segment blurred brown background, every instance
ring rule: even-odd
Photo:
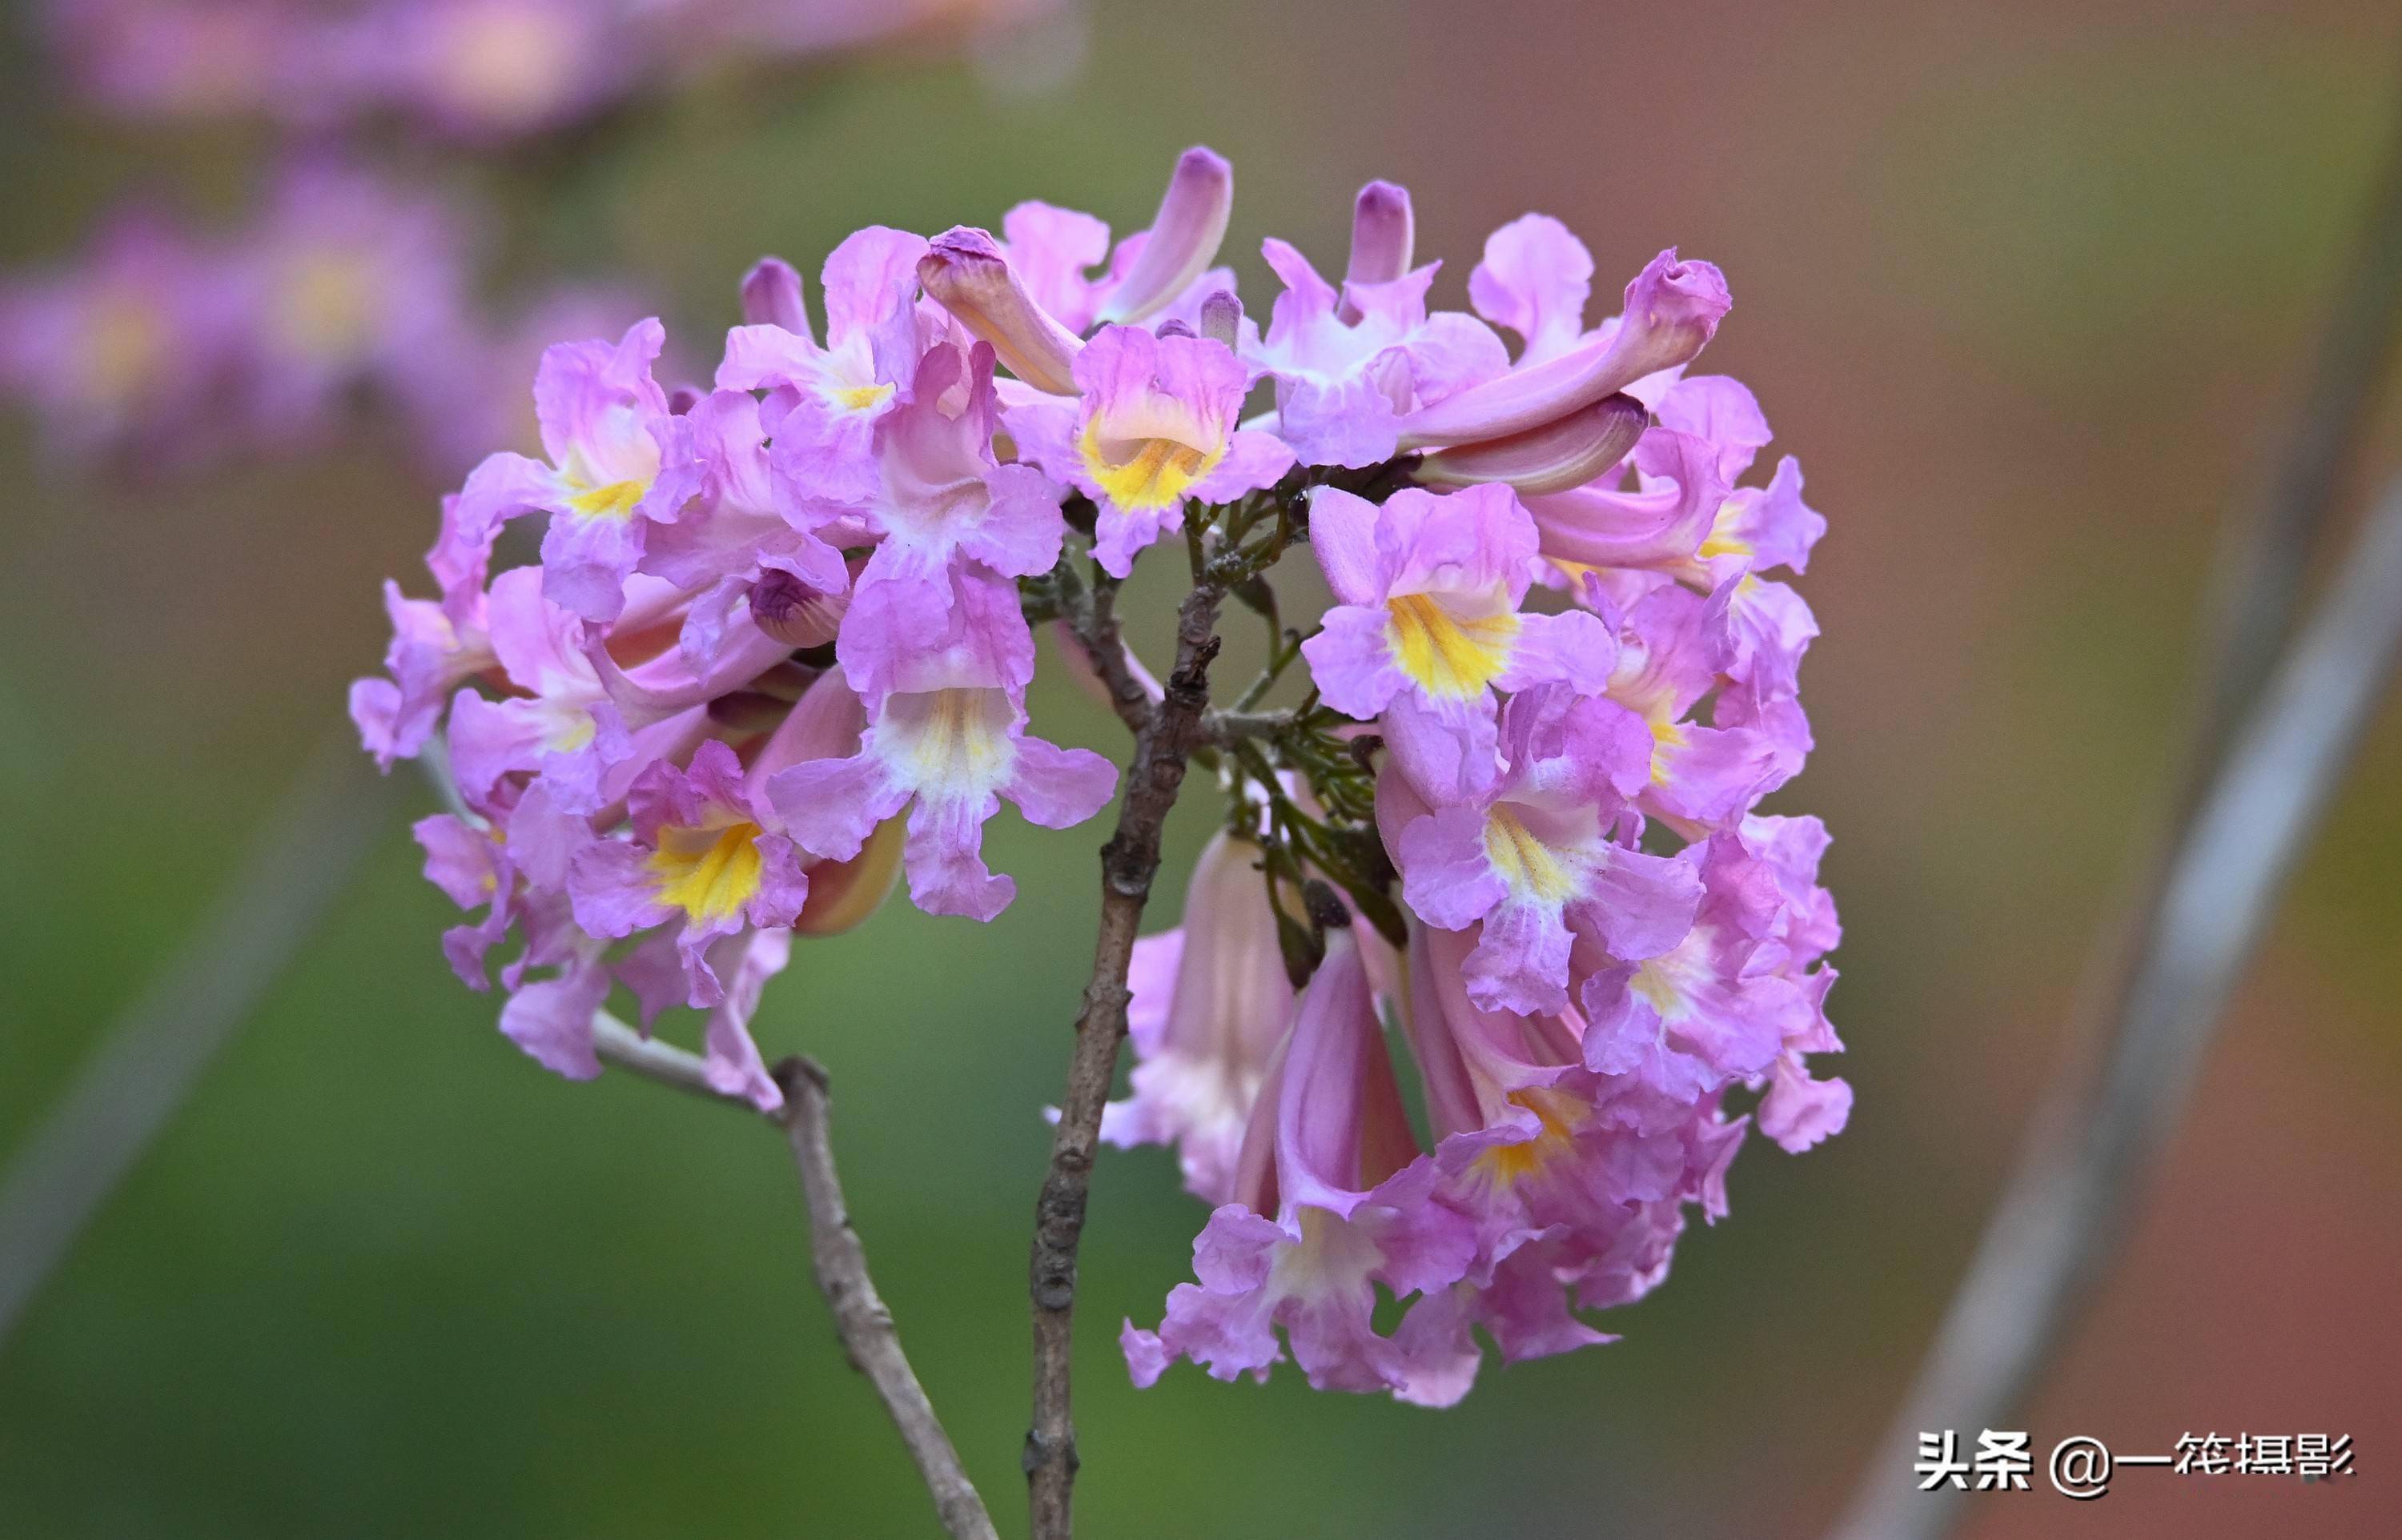
[[[499,165],[454,172],[507,192],[514,260],[625,275],[708,353],[744,265],[771,249],[809,268],[854,225],[983,223],[1035,195],[1139,227],[1176,149],[1207,141],[1236,163],[1236,254],[1254,310],[1272,298],[1256,241],[1275,232],[1339,268],[1350,191],[1371,175],[1406,182],[1452,304],[1488,229],[1531,207],[1561,215],[1594,247],[1605,296],[1665,243],[1723,265],[1737,302],[1705,365],[1748,380],[1834,528],[1803,585],[1825,627],[1803,677],[1820,749],[1776,809],[1822,813],[1848,932],[1833,1007],[1860,1099],[1849,1132],[1799,1161],[1758,1142],[1735,1166],[1732,1220],[1689,1239],[1665,1288],[1611,1322],[1622,1344],[1488,1375],[1453,1412],[1176,1374],[1139,1395],[1115,1359],[1118,1318],[1153,1320],[1202,1217],[1159,1151],[1109,1159],[1097,1180],[1080,1315],[1084,1519],[1095,1535],[1808,1535],[1826,1521],[1899,1397],[2049,1071],[2078,971],[2167,768],[2216,519],[2273,434],[2402,89],[2402,14],[2372,3],[1676,6],[1094,3],[1083,68],[1053,89],[1006,80],[1048,70],[911,55],[679,100],[565,178]],[[438,957],[447,915],[396,820],[385,848],[0,1354],[0,1533],[35,1536],[919,1534],[925,1500],[809,1289],[792,1172],[759,1131],[637,1085],[566,1086],[517,1055]],[[0,423],[0,1150],[20,1137],[157,957],[186,931],[381,646],[377,580],[416,577],[437,492],[374,432],[306,462],[125,485],[37,474],[28,424]],[[2187,1431],[2352,1433],[2361,1475],[2331,1484],[2131,1471],[2096,1505],[2037,1492],[1976,1499],[1973,1535],[2387,1535],[2402,1451],[2402,1325],[2386,1305],[2401,1266],[2401,723],[2390,708],[2250,981],[2119,1270],[2025,1419],[2039,1449],[2075,1432],[2156,1452]],[[803,951],[761,1018],[767,1052],[807,1048],[833,1069],[839,1147],[879,1279],[972,1469],[1014,1528],[1025,1399],[1024,1243],[1093,912],[1090,830],[1051,836],[1004,819],[992,847],[1025,896],[988,929],[890,907],[860,933]],[[259,144],[241,130],[148,136],[63,116],[21,37],[0,62],[0,264],[60,254],[128,186],[181,184],[204,204],[244,186]],[[1054,735],[1119,752],[1114,722],[1057,689],[1035,707]],[[1179,872],[1208,824],[1180,819]],[[2389,410],[2379,463],[2402,460]]]

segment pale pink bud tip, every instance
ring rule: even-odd
[[[1373,181],[1362,187],[1357,199],[1346,282],[1358,284],[1384,283],[1400,278],[1408,272],[1414,253],[1414,212],[1407,189],[1389,182]]]
[[[1097,319],[1105,323],[1135,323],[1167,307],[1207,270],[1223,241],[1233,207],[1233,179],[1230,162],[1205,146],[1188,149],[1180,159],[1148,236],[1131,269],[1102,308]]]
[[[923,289],[980,339],[991,344],[1001,364],[1024,382],[1048,393],[1070,396],[1078,394],[1071,365],[1083,344],[1035,301],[988,231],[961,226],[935,238],[918,268]]]
[[[1422,484],[1456,487],[1500,481],[1527,495],[1558,492],[1583,486],[1621,461],[1631,451],[1650,422],[1649,412],[1637,400],[1622,392],[1524,433],[1499,439],[1454,446],[1426,456],[1415,474]]]
[[[1200,333],[1230,348],[1236,347],[1244,309],[1236,294],[1219,289],[1207,296],[1200,309]]]
[[[782,259],[771,256],[761,259],[743,280],[740,292],[742,314],[747,324],[772,324],[788,332],[806,337],[811,332],[804,304],[802,282],[799,273]]]

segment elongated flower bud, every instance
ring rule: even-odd
[[[1071,365],[1083,343],[1038,305],[988,231],[959,226],[936,238],[918,267],[923,290],[977,337],[992,345],[1001,364],[1024,382],[1048,393],[1070,396],[1078,394]]]
[[[1205,146],[1194,146],[1180,157],[1148,237],[1133,267],[1098,312],[1099,322],[1126,323],[1139,321],[1168,306],[1207,270],[1222,242],[1233,207],[1233,180],[1230,163]]]
[[[1200,309],[1200,329],[1202,335],[1231,348],[1236,345],[1244,311],[1239,298],[1230,291],[1219,290],[1211,293],[1205,298]]]
[[[1607,337],[1530,367],[1519,368],[1411,414],[1401,424],[1401,444],[1405,448],[1481,441],[1519,434],[1587,406],[1649,375],[1690,361],[1703,350],[1732,304],[1719,269],[1704,261],[1678,261],[1672,247],[1651,261],[1628,287],[1621,322]]]
[[[1426,456],[1415,474],[1418,480],[1431,486],[1459,487],[1487,482],[1504,482],[1524,494],[1554,493],[1583,486],[1625,458],[1649,425],[1649,413],[1639,402],[1622,392],[1528,432],[1505,438],[1454,446]]]
[[[1408,273],[1414,253],[1415,227],[1414,212],[1407,189],[1382,180],[1367,183],[1357,197],[1346,284],[1385,284]],[[1339,318],[1346,323],[1357,323],[1361,314],[1346,296],[1340,303]]]
[[[813,336],[804,301],[802,282],[797,270],[780,258],[770,256],[762,258],[744,278],[740,289],[741,308],[745,322],[750,324],[771,324],[807,339]]]

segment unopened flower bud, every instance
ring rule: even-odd
[[[1200,309],[1200,334],[1233,349],[1236,345],[1244,309],[1236,295],[1226,290],[1216,290],[1205,298]]]
[[[1218,254],[1232,213],[1233,180],[1230,162],[1205,146],[1194,146],[1181,156],[1153,223],[1131,270],[1100,309],[1097,319],[1105,323],[1139,322],[1169,305],[1206,271]]]
[[[1367,183],[1357,197],[1349,258],[1345,284],[1381,284],[1400,279],[1409,271],[1415,242],[1414,211],[1406,188],[1382,180]],[[1340,304],[1339,316],[1346,323],[1357,323],[1361,314],[1346,296]]]
[[[748,598],[752,618],[762,631],[795,650],[814,647],[833,641],[848,606],[848,595],[821,593],[789,572],[770,568],[753,584]]]
[[[740,292],[742,314],[747,324],[771,324],[804,337],[811,337],[811,327],[804,301],[802,281],[797,271],[782,259],[771,256],[761,259],[743,280]]]
[[[1454,446],[1425,456],[1415,475],[1429,486],[1462,487],[1485,482],[1504,482],[1525,495],[1558,492],[1585,485],[1619,462],[1631,451],[1650,422],[1650,414],[1640,402],[1622,392],[1528,432],[1505,438]]]
[[[1691,361],[1709,340],[1732,302],[1720,270],[1705,261],[1678,261],[1672,247],[1652,260],[1628,287],[1620,323],[1605,337],[1529,367],[1522,367],[1416,411],[1403,420],[1400,442],[1403,448],[1477,442],[1520,434],[1594,404],[1649,375]]]
[[[934,239],[918,268],[922,288],[974,335],[992,345],[1001,363],[1024,382],[1050,394],[1077,395],[1071,364],[1084,344],[1036,303],[988,231],[959,226]]]

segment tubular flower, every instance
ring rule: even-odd
[[[1212,1205],[1230,1202],[1244,1134],[1291,1018],[1295,997],[1279,946],[1277,919],[1259,869],[1262,848],[1249,838],[1222,830],[1203,851],[1188,888],[1183,927],[1137,941],[1129,981],[1128,1030],[1137,1057],[1130,1098],[1109,1107],[1101,1137],[1116,1145],[1173,1144],[1178,1147],[1187,1189]]]
[[[1428,775],[1446,761],[1462,787],[1489,780],[1495,736],[1495,692],[1556,681],[1593,694],[1605,684],[1613,650],[1605,626],[1588,613],[1522,614],[1518,608],[1529,585],[1537,538],[1532,522],[1507,488],[1489,484],[1441,497],[1412,489],[1397,493],[1380,509],[1348,493],[1323,488],[1310,499],[1311,541],[1338,603],[1301,651],[1327,706],[1360,721],[1385,716],[1388,734],[1419,742]]]
[[[1136,556],[1165,532],[1181,529],[1187,501],[1219,504],[1276,483],[1292,464],[1291,453],[1275,435],[1236,426],[1249,380],[1232,351],[1214,339],[1189,336],[1157,336],[1132,326],[1108,325],[1084,346],[1071,369],[1082,400],[1074,408],[1040,402],[1013,408],[1007,420],[1024,456],[1088,494],[1099,510],[1095,557],[1112,576],[1126,577]]]
[[[1403,447],[1483,441],[1525,433],[1691,361],[1710,339],[1732,303],[1722,276],[1710,263],[1679,260],[1673,247],[1653,259],[1627,287],[1622,315],[1565,351],[1522,359],[1511,370],[1422,407],[1400,425]],[[1571,286],[1559,267],[1530,263],[1532,282],[1521,290],[1512,277],[1488,277],[1486,303],[1513,289],[1521,302],[1498,313],[1538,329],[1529,347],[1556,340]],[[1575,306],[1581,312],[1582,293],[1574,292]]]
[[[990,443],[998,419],[989,344],[977,344],[972,352],[947,344],[932,350],[918,367],[913,400],[884,420],[877,435],[881,485],[860,511],[866,529],[879,539],[861,573],[842,626],[841,658],[857,689],[880,694],[912,653],[940,646],[950,629],[954,577],[978,584],[1046,572],[1057,559],[1066,527],[1059,512],[1062,489],[1031,465],[997,463]],[[961,392],[965,400],[946,410],[945,400]]]
[[[773,470],[787,500],[855,503],[873,495],[880,482],[872,436],[879,420],[906,402],[933,332],[918,309],[917,268],[928,246],[921,237],[874,226],[850,236],[827,257],[822,272],[828,340],[821,347],[813,336],[797,273],[780,262],[756,269],[745,290],[747,311],[756,288],[759,318],[729,332],[715,383],[722,390],[767,392],[761,426],[774,439]]]
[[[1033,735],[1034,626],[1053,627],[1071,681],[1137,728],[1140,781],[1111,850],[1144,852],[1188,754],[1208,763],[1227,801],[1173,929],[1136,941],[1126,983],[1133,1086],[1097,1130],[1108,1146],[1168,1145],[1208,1214],[1155,1328],[1122,1331],[1129,1372],[1147,1386],[1180,1358],[1229,1381],[1291,1357],[1312,1384],[1446,1406],[1471,1389],[1488,1341],[1511,1362],[1611,1341],[1596,1316],[1659,1286],[1691,1216],[1724,1217],[1730,1166],[1752,1128],[1800,1152],[1843,1128],[1853,1091],[1817,1058],[1843,1048],[1827,1013],[1839,931],[1817,820],[1760,814],[1812,748],[1799,670],[1818,625],[1792,585],[1826,527],[1748,390],[1686,370],[1730,309],[1718,269],[1665,252],[1629,284],[1623,314],[1587,327],[1593,261],[1563,226],[1533,214],[1494,232],[1468,285],[1475,314],[1429,313],[1409,196],[1387,182],[1361,189],[1339,286],[1279,241],[1264,247],[1285,287],[1263,335],[1213,262],[1230,219],[1231,170],[1203,149],[1182,158],[1151,229],[1114,244],[1101,221],[1046,203],[1018,203],[991,234],[863,229],[825,259],[822,342],[793,266],[771,258],[750,270],[712,389],[660,389],[661,327],[546,350],[533,392],[545,460],[492,455],[443,506],[428,598],[388,585],[385,670],[352,686],[352,715],[380,762],[423,753],[454,809],[417,826],[428,878],[462,907],[441,950],[469,988],[502,988],[501,1031],[541,1066],[585,1079],[623,1029],[599,1016],[623,990],[643,1032],[691,1033],[708,1085],[766,1108],[780,1098],[752,1026],[796,945],[865,922],[903,879],[919,910],[989,921],[1016,891],[985,864],[984,828],[1005,800],[1046,829],[1091,818],[1118,785],[1107,760]],[[1173,669],[1151,669],[1125,582],[1164,533],[1182,529],[1199,561]],[[1267,621],[1266,668],[1237,695],[1209,696],[1215,600]],[[536,509],[548,516],[540,563],[490,571],[503,522]],[[1296,542],[1311,548],[1332,598],[1317,613],[1271,581]],[[1275,409],[1241,421],[1253,388],[1273,390]]]
[[[1446,1288],[1471,1266],[1475,1241],[1467,1217],[1432,1200],[1438,1172],[1414,1144],[1377,1022],[1360,951],[1345,929],[1328,937],[1326,958],[1304,997],[1244,1144],[1235,1199],[1216,1209],[1194,1246],[1195,1283],[1177,1286],[1157,1333],[1125,1326],[1120,1340],[1136,1383],[1148,1386],[1178,1357],[1188,1357],[1221,1380],[1249,1372],[1261,1380],[1284,1354],[1277,1328],[1313,1387],[1387,1391],[1405,1397],[1443,1367],[1425,1361],[1407,1323],[1391,1338],[1378,1334],[1371,1322],[1380,1285],[1398,1297]]]
[[[1500,339],[1475,318],[1453,312],[1429,313],[1424,300],[1439,264],[1409,268],[1413,225],[1407,192],[1387,183],[1363,188],[1356,213],[1350,270],[1341,290],[1328,284],[1298,250],[1278,240],[1265,241],[1263,254],[1286,289],[1274,304],[1269,328],[1246,357],[1277,381],[1276,430],[1304,464],[1363,467],[1393,456],[1406,415],[1507,371],[1510,360]]]
[[[596,840],[576,852],[568,875],[576,923],[595,937],[620,938],[655,928],[667,927],[684,974],[691,1006],[715,1006],[725,992],[708,956],[710,942],[747,928],[790,926],[807,899],[808,884],[798,853],[775,818],[756,806],[738,759],[722,742],[699,745],[686,772],[666,763],[654,763],[635,781],[629,795],[630,838]]]
[[[664,394],[650,374],[666,337],[656,319],[638,323],[616,346],[598,341],[559,345],[545,353],[534,388],[546,463],[504,451],[490,457],[471,474],[458,500],[457,513],[431,560],[449,595],[481,584],[495,534],[504,521],[525,512],[543,511],[552,516],[541,553],[546,596],[587,620],[613,621],[623,605],[622,584],[640,561],[647,525],[673,522],[691,488],[689,475],[662,475],[663,455],[674,434]]]
[[[1689,868],[1668,858],[1644,855],[1614,836],[1630,797],[1648,783],[1652,739],[1639,717],[1605,698],[1577,697],[1564,687],[1547,684],[1512,697],[1499,726],[1501,773],[1482,794],[1464,802],[1429,807],[1408,782],[1402,758],[1391,760],[1378,791],[1378,807],[1412,911],[1433,926],[1456,931],[1478,925],[1483,939],[1464,963],[1469,993],[1484,1007],[1528,1012],[1557,1011],[1567,1004],[1572,931],[1616,958],[1650,957],[1672,947],[1690,930],[1701,887]]]
[[[1005,797],[1038,826],[1061,829],[1087,819],[1108,801],[1115,785],[1114,768],[1089,750],[1065,749],[1027,735],[1023,691],[1032,668],[1032,639],[1013,596],[979,581],[955,575],[948,634],[937,649],[914,657],[869,700],[869,722],[854,755],[799,763],[768,777],[766,794],[805,850],[836,861],[856,858],[878,824],[908,811],[908,831],[904,858],[913,901],[929,912],[991,919],[1015,897],[1014,881],[989,873],[981,859],[982,827]]]

